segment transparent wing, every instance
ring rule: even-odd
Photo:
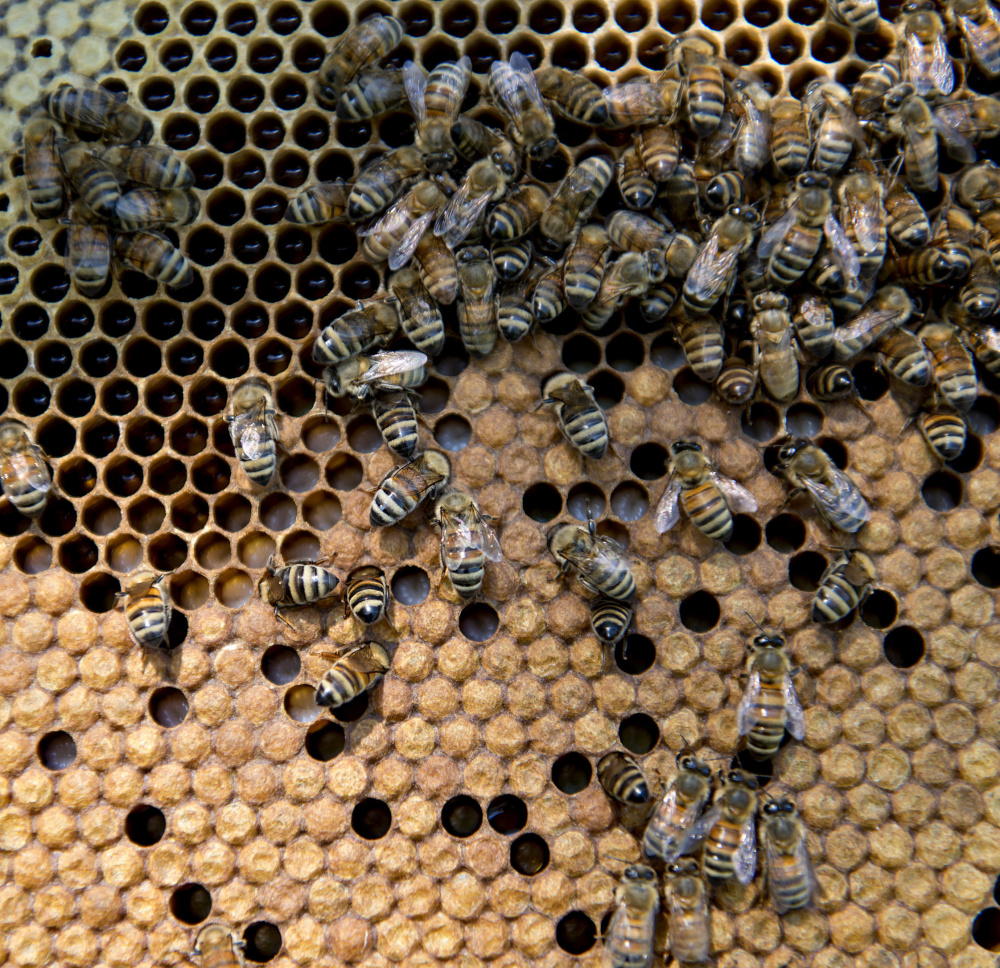
[[[827,102],[834,113],[838,116],[855,143],[863,148],[867,147],[864,132],[852,108],[847,104],[827,98]]]
[[[391,351],[374,354],[370,358],[373,364],[370,369],[360,376],[356,378],[356,382],[364,384],[375,382],[396,374],[407,372],[426,364],[428,358],[424,353],[417,351]]]
[[[805,738],[805,728],[804,713],[796,692],[793,680],[791,675],[786,675],[782,686],[782,690],[786,715],[786,728],[791,736],[799,742]]]
[[[859,257],[850,241],[836,217],[831,212],[824,224],[824,231],[831,247],[835,261],[842,269],[848,290],[855,288],[860,274],[861,266]]]
[[[997,32],[1000,28],[1000,21],[994,8],[988,3],[984,5],[987,12],[987,22],[980,25],[968,16],[962,15],[957,18],[966,42],[972,54],[980,60],[988,62],[995,61],[997,57],[995,40]]]
[[[832,333],[833,323],[832,317],[828,315],[826,304],[817,297],[807,297],[799,304],[799,311],[805,320],[815,327],[829,328]]]
[[[880,240],[880,227],[883,221],[880,211],[881,204],[877,194],[868,199],[863,199],[853,194],[848,194],[846,198],[847,214],[850,222],[853,226],[861,250],[865,253],[870,253],[874,251]]]
[[[266,450],[269,437],[263,420],[265,404],[264,400],[260,400],[248,410],[236,416],[231,425],[231,435],[234,441],[241,449],[249,459],[256,459],[263,455]]]
[[[476,547],[476,537],[473,531],[463,519],[457,515],[449,514],[446,526],[442,530],[441,536],[442,544],[442,552],[446,567],[453,571],[463,563],[465,550]]]
[[[710,476],[712,480],[724,495],[730,508],[734,512],[755,512],[758,508],[757,501],[751,493],[744,487],[731,479],[714,471]]]
[[[414,114],[415,119],[418,123],[426,119],[426,107],[424,98],[427,85],[427,78],[422,68],[418,66],[412,61],[407,61],[402,68],[405,92]]]
[[[716,805],[693,823],[687,830],[678,847],[676,857],[693,851],[712,829],[722,816],[722,805]]]
[[[952,93],[954,86],[954,71],[948,50],[944,33],[939,33],[931,44],[931,51],[930,74],[935,88],[943,94],[947,95]]]
[[[46,466],[42,460],[32,452],[20,452],[12,454],[10,459],[3,464],[3,471],[2,478],[4,483],[9,485],[18,482],[25,482],[37,491],[48,492],[51,488],[51,480]]]
[[[768,258],[773,252],[795,222],[797,217],[797,202],[793,202],[783,215],[763,232],[758,244],[757,253],[762,259]]]
[[[623,899],[619,905],[608,927],[607,944],[615,950],[616,957],[631,968],[649,968],[653,955],[654,922],[658,911],[654,909],[642,915],[641,926],[630,926],[626,903]]]
[[[395,271],[401,269],[409,262],[425,233],[436,216],[436,210],[429,210],[414,220],[399,241],[393,245],[389,252],[388,264],[391,270]]]
[[[502,553],[498,539],[491,527],[480,517],[478,519],[478,545],[488,560],[495,562],[502,560]]]
[[[410,204],[410,195],[405,195],[393,204],[379,219],[368,226],[357,230],[357,236],[362,237],[379,234],[390,229],[404,219],[409,218]]]
[[[834,337],[836,341],[847,341],[863,335],[882,323],[898,315],[894,310],[863,310],[858,315],[843,325],[835,328]]]
[[[833,465],[830,470],[833,487],[839,499],[843,502],[852,497],[859,499],[861,506],[858,510],[859,515],[863,521],[867,522],[870,518],[871,510],[853,481]]]
[[[670,482],[657,507],[654,519],[655,528],[660,534],[665,533],[676,525],[680,517],[679,499],[681,488],[679,481],[675,480]]]
[[[464,240],[476,225],[484,212],[492,196],[492,190],[478,195],[472,195],[468,179],[450,200],[447,206],[438,217],[434,226],[434,235],[442,237],[449,248],[454,248]]]
[[[502,61],[495,61],[491,67],[491,82],[501,102],[501,106],[512,116],[517,116],[522,112],[518,92],[520,88],[519,76],[508,64]]]
[[[965,135],[942,119],[940,115],[933,114],[934,124],[938,134],[945,146],[948,155],[954,159],[966,163],[974,163],[977,158],[977,151],[974,145]]]
[[[751,672],[746,689],[740,703],[737,714],[738,736],[748,735],[757,721],[753,714],[753,708],[760,698],[761,681],[759,672],[755,667]]]
[[[718,237],[713,235],[699,253],[689,271],[684,286],[693,292],[706,295],[715,291],[723,284],[730,274],[738,256],[738,250],[734,248],[720,254],[718,250]]]
[[[533,103],[540,108],[545,109],[545,103],[537,84],[533,71],[527,58],[521,52],[515,52],[510,55],[509,63],[511,68],[518,76],[518,83]]]
[[[754,819],[752,816],[741,828],[739,845],[734,860],[735,871],[737,880],[744,885],[749,885],[753,880],[756,872],[757,856],[756,832]]]

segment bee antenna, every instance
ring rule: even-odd
[[[744,610],[744,614],[746,614],[748,618],[752,621],[754,625],[756,625],[761,632],[767,632],[748,611]]]

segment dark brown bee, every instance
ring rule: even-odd
[[[383,572],[375,566],[363,566],[350,574],[346,580],[344,595],[345,616],[349,610],[356,621],[369,627],[384,618],[389,625],[393,627],[387,613],[387,605],[389,601],[389,587]]]
[[[273,606],[275,617],[291,628],[291,623],[279,612],[279,608],[300,607],[317,603],[333,595],[339,582],[338,577],[323,567],[310,562],[293,562],[280,567],[275,567],[273,555],[266,564],[268,574],[263,577],[257,586],[263,604]]]
[[[390,668],[390,659],[384,647],[373,641],[352,648],[344,654],[323,652],[319,654],[336,660],[317,686],[315,700],[317,705],[327,707],[341,706],[374,687]]]
[[[124,601],[124,608],[130,634],[137,645],[148,647],[165,647],[172,611],[169,593],[164,585],[167,575],[159,575],[151,571],[139,571],[130,576],[124,591],[118,594]]]
[[[609,796],[623,804],[646,804],[650,798],[650,786],[640,767],[631,756],[617,751],[606,755],[598,762],[597,775],[602,787]]]

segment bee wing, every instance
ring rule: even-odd
[[[509,63],[510,67],[517,75],[517,82],[533,103],[538,107],[547,110],[546,106],[529,61],[521,52],[515,52],[510,55]]]
[[[657,507],[654,519],[655,528],[660,534],[665,533],[675,526],[679,520],[680,516],[679,498],[681,490],[681,486],[679,480],[673,480],[668,485]]]
[[[859,314],[845,324],[837,327],[834,332],[834,339],[841,342],[853,339],[863,335],[882,323],[896,316],[896,312],[892,310],[862,310]]]
[[[782,685],[782,691],[786,716],[786,728],[791,736],[799,742],[805,738],[805,728],[804,713],[796,692],[793,680],[791,675],[786,675]]]
[[[520,106],[518,92],[520,86],[516,74],[506,62],[499,60],[491,64],[491,73],[490,78],[492,86],[501,102],[500,106],[512,116],[520,115]]]
[[[947,123],[941,116],[935,113],[933,117],[936,130],[944,145],[949,156],[954,159],[966,163],[974,163],[977,158],[977,150],[972,142],[956,128]]]
[[[422,122],[426,117],[426,107],[424,99],[427,85],[427,78],[422,68],[416,65],[412,60],[407,60],[404,65],[402,71],[405,92],[417,122]]]
[[[839,500],[844,501],[856,494],[861,500],[863,507],[859,512],[864,522],[869,521],[871,512],[870,508],[861,495],[853,481],[833,465],[830,469],[831,478],[833,482],[833,488],[838,496]]]
[[[853,109],[850,105],[839,102],[835,102],[828,99],[828,104],[841,120],[851,137],[860,148],[867,149],[867,144],[864,132]]]
[[[392,224],[396,223],[408,213],[410,200],[408,194],[399,199],[378,219],[366,227],[357,230],[357,236],[362,237],[379,234]]]
[[[483,552],[487,559],[493,562],[502,561],[502,552],[497,537],[491,527],[480,517],[478,519],[478,546]]]
[[[14,484],[19,481],[28,483],[34,491],[48,492],[51,488],[51,482],[47,468],[43,461],[33,453],[14,453],[3,466],[2,479],[5,484]]]
[[[251,408],[235,417],[232,422],[230,429],[234,444],[238,444],[249,459],[256,459],[265,452],[268,436],[263,420],[265,405],[265,401],[261,398]]]
[[[356,382],[364,384],[377,382],[389,376],[410,371],[426,364],[428,358],[424,353],[417,351],[391,351],[374,354],[370,357],[373,364],[370,369],[360,376],[356,378]]]
[[[835,215],[831,212],[824,224],[824,232],[830,244],[835,261],[842,269],[848,289],[855,288],[860,274],[861,266],[860,260],[858,255]]]
[[[756,872],[757,860],[757,853],[756,832],[754,818],[752,817],[741,827],[739,845],[734,860],[735,871],[737,880],[744,885],[750,884],[753,880]]]
[[[768,258],[776,248],[796,221],[797,215],[797,202],[794,201],[782,216],[763,232],[758,244],[757,253],[762,259]]]
[[[845,498],[852,493],[854,487],[853,483],[835,468],[831,468],[831,474],[834,480],[834,487],[828,487],[804,477],[803,482],[817,506],[828,518],[835,519],[844,502]],[[864,510],[860,512],[863,522],[869,521],[870,515],[870,509],[865,501]]]
[[[944,31],[935,36],[931,46],[930,72],[934,87],[943,94],[947,95],[952,93],[954,86],[954,71],[951,58],[948,52]]]
[[[685,286],[695,292],[714,292],[729,275],[735,264],[739,251],[735,248],[719,254],[718,249],[718,237],[714,234],[704,246],[689,270]]]
[[[415,219],[399,241],[390,249],[388,263],[391,270],[395,271],[404,267],[412,257],[417,247],[436,215],[436,210],[430,210]]]
[[[863,199],[853,194],[848,193],[845,199],[848,219],[853,226],[861,250],[865,253],[872,253],[878,244],[880,234],[879,229],[883,221],[880,211],[881,205],[877,193],[873,198]]]
[[[1000,27],[1000,21],[994,8],[988,3],[984,5],[987,12],[986,22],[981,25],[968,16],[961,15],[957,18],[966,43],[974,57],[989,61],[994,57],[995,39],[996,33]]]
[[[608,927],[606,938],[613,938],[617,955],[621,962],[635,968],[649,968],[653,955],[653,940],[655,918],[658,912],[654,909],[642,915],[641,927],[630,925],[626,902],[623,900],[619,904]]]
[[[734,481],[714,471],[710,476],[712,480],[724,495],[731,510],[735,512],[751,512],[756,511],[758,507],[756,499],[746,488]]]
[[[722,805],[716,805],[702,816],[696,819],[686,831],[679,844],[676,853],[675,858],[691,852],[696,849],[701,842],[722,816]]]
[[[434,235],[443,237],[446,244],[451,248],[456,247],[468,236],[485,210],[492,196],[492,191],[473,196],[468,181],[465,181],[436,220],[434,227]]]
[[[755,668],[750,672],[749,680],[737,712],[738,736],[744,736],[750,732],[756,721],[753,715],[753,707],[760,698],[761,681],[759,671]]]

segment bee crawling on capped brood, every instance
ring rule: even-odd
[[[480,591],[485,575],[485,561],[497,562],[503,559],[498,539],[488,523],[489,516],[484,513],[474,498],[464,492],[455,490],[438,499],[434,514],[434,523],[441,528],[441,541],[440,554],[441,564],[457,594],[464,599],[472,598]]]
[[[765,877],[769,896],[775,911],[779,914],[809,906],[815,900],[818,887],[806,843],[806,830],[794,804],[789,798],[766,799],[761,809],[761,838],[764,846],[765,862]]]
[[[317,604],[333,596],[340,579],[335,574],[317,563],[306,561],[294,561],[281,566],[276,566],[273,554],[266,563],[267,574],[258,582],[258,592],[263,604],[273,606],[275,617],[290,628],[295,628],[281,613],[279,609]]]
[[[371,627],[383,619],[394,632],[399,632],[387,613],[390,599],[389,586],[384,573],[380,568],[370,565],[356,568],[345,580],[344,593],[344,617],[352,615],[356,628],[358,624]]]
[[[384,646],[375,642],[366,642],[360,645],[348,647],[346,651],[336,652],[320,652],[316,654],[336,660],[317,685],[315,700],[317,705],[325,707],[339,707],[373,688],[390,668],[391,660]]]
[[[235,933],[231,928],[218,923],[214,923],[201,928],[197,936],[193,954],[197,957],[202,968],[242,968],[245,964],[243,952],[247,942],[237,939]]]
[[[129,576],[123,591],[116,593],[116,599],[124,601],[124,609],[130,636],[139,647],[170,649],[167,638],[172,614],[172,607],[168,591],[164,583],[169,576],[148,570],[140,570]]]
[[[740,737],[745,737],[747,749],[758,759],[769,759],[777,753],[786,730],[795,739],[801,741],[805,736],[805,723],[804,714],[795,690],[792,669],[785,641],[781,636],[767,634],[762,632],[751,641],[748,657],[748,682],[737,713],[737,724]]]
[[[622,556],[622,549],[611,538],[597,534],[595,521],[588,507],[588,529],[569,523],[557,525],[549,532],[547,543],[550,552],[560,566],[560,570],[564,573],[571,567],[576,569],[580,582],[593,592],[617,600],[627,600],[634,595],[636,586],[634,576],[629,566]]]
[[[602,757],[597,766],[597,776],[604,791],[613,799],[626,805],[643,805],[649,803],[651,796],[650,784],[638,763],[632,756],[618,751],[614,751]]]
[[[820,624],[832,624],[849,618],[856,609],[863,605],[873,590],[876,573],[872,560],[862,552],[847,550],[831,563],[823,573],[813,599],[812,620]]]
[[[603,411],[597,402],[592,388],[570,373],[557,373],[545,380],[541,386],[542,399],[535,409],[548,405],[554,406],[560,430],[569,442],[585,457],[600,459],[605,455],[610,439],[608,425]]]

